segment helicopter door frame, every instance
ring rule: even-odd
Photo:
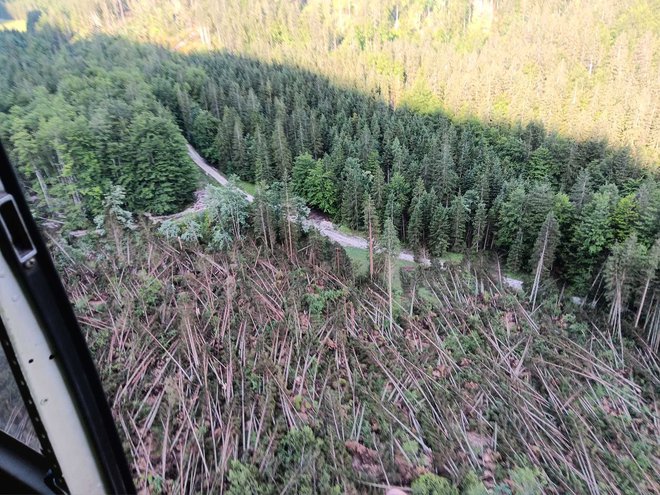
[[[50,466],[52,491],[64,487],[74,493],[135,493],[133,481],[99,377],[65,291],[31,214],[9,160],[0,143],[0,339],[42,446],[43,455]],[[0,455],[0,477],[11,472]],[[0,452],[5,444],[0,441]],[[60,472],[65,480],[58,479]]]

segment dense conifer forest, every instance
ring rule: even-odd
[[[630,149],[617,147],[598,139],[574,140],[548,130],[538,122],[510,125],[455,118],[441,111],[419,112],[405,106],[395,109],[378,95],[348,89],[305,70],[224,53],[180,55],[163,48],[103,36],[76,41],[57,28],[48,28],[35,33],[6,33],[2,39],[4,71],[1,110],[10,116],[3,121],[2,136],[45,209],[59,201],[70,227],[81,228],[96,216],[113,185],[123,187],[129,212],[174,213],[191,201],[196,184],[182,138],[188,139],[209,162],[247,182],[268,185],[286,180],[303,201],[353,230],[368,231],[365,218],[370,217],[374,233],[383,229],[386,218],[392,219],[398,238],[421,255],[441,257],[448,252],[498,251],[510,271],[535,273],[540,263],[582,296],[607,273],[602,268],[611,254],[637,260],[628,269],[638,272],[646,270],[645,260],[656,264],[655,256],[629,256],[651,252],[660,230],[660,188],[657,181],[657,164],[641,162]],[[628,255],[612,248],[627,241]],[[546,253],[540,240],[547,237],[551,250]],[[636,286],[624,288],[627,293],[639,290]],[[365,208],[373,210],[373,216],[365,216]]]
[[[162,492],[297,493],[356,493],[395,485],[412,486],[413,493],[651,493],[658,488],[657,402],[660,335],[660,111],[660,6],[657,1],[593,2],[424,1],[160,2],[130,0],[0,1],[0,18],[12,18],[0,37],[0,139],[18,168],[34,212],[46,231],[108,387],[140,487]],[[306,228],[304,218],[309,210],[369,239],[368,270]],[[187,143],[232,180],[228,188],[208,186],[187,154]],[[424,263],[401,267],[395,256],[403,245]],[[523,292],[505,288],[506,275],[524,280]],[[251,191],[255,202],[248,202],[238,188]]]

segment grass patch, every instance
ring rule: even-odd
[[[517,280],[520,280],[524,282],[528,280],[528,275],[522,272],[517,271],[505,270],[507,269],[503,270],[502,271],[502,276]]]
[[[459,264],[463,261],[464,255],[463,253],[447,252],[446,252],[442,259],[443,259],[448,262],[454,264]]]
[[[414,267],[418,266],[418,263],[411,261],[399,259],[397,259],[394,265],[398,268],[405,267]]]
[[[418,287],[417,290],[417,296],[421,299],[430,303],[434,303],[438,301],[435,295],[426,287]]]
[[[27,30],[26,20],[22,19],[12,19],[10,20],[0,20],[0,31],[8,31],[13,30],[23,32]]]
[[[353,267],[356,272],[366,272],[369,267],[369,259],[367,250],[353,247],[344,247],[346,253],[351,260]]]
[[[340,232],[348,235],[362,237],[363,233],[356,230],[351,229],[351,228],[345,225],[338,225],[336,229]]]
[[[368,250],[352,247],[344,247],[345,250],[353,265],[355,273],[366,274],[369,268],[369,259]],[[397,258],[394,264],[393,283],[393,287],[396,291],[402,289],[400,277],[400,268],[405,267],[416,267],[417,263],[410,261],[399,259]]]
[[[400,273],[400,269],[404,267],[416,267],[418,264],[414,262],[398,259],[395,261],[394,268],[393,279],[392,283],[394,290],[402,290],[401,280]]]
[[[242,190],[250,195],[254,196],[256,193],[256,187],[254,184],[244,181],[239,181],[237,185]]]

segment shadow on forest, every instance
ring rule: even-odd
[[[415,95],[407,106],[395,108],[385,101],[385,97],[379,89],[366,93],[333,81],[327,77],[297,66],[265,62],[253,58],[221,51],[181,53],[161,46],[130,41],[123,38],[104,35],[96,35],[92,38],[73,42],[73,48],[94,51],[97,44],[115,47],[110,51],[103,50],[109,67],[116,68],[126,67],[128,60],[121,57],[122,53],[128,54],[134,49],[143,56],[148,55],[149,61],[130,60],[153,76],[158,74],[157,64],[176,62],[182,72],[192,67],[202,67],[222,92],[240,90],[240,94],[226,94],[215,110],[216,118],[221,118],[222,106],[242,105],[249,97],[244,92],[250,89],[261,89],[263,98],[265,88],[270,85],[272,98],[278,98],[289,111],[295,106],[294,96],[303,94],[308,111],[319,110],[342,113],[338,116],[348,120],[363,117],[360,113],[348,113],[347,109],[358,111],[376,112],[391,119],[398,128],[394,135],[412,145],[422,145],[417,148],[410,146],[407,150],[413,160],[420,158],[428,151],[428,143],[433,131],[445,132],[449,124],[457,131],[457,139],[465,132],[471,133],[484,144],[492,147],[498,158],[508,161],[515,174],[525,177],[525,167],[533,152],[543,146],[548,147],[561,170],[549,170],[545,179],[553,182],[558,171],[568,174],[555,183],[561,190],[571,186],[580,169],[590,167],[595,188],[609,181],[622,188],[628,180],[635,180],[647,175],[657,178],[655,166],[638,162],[629,148],[610,145],[605,138],[595,136],[585,139],[576,139],[545,128],[541,122],[535,121],[516,123],[494,120],[483,121],[475,117],[456,118],[449,112],[436,110],[426,111],[424,105],[431,94]],[[171,101],[161,101],[175,113],[183,132],[194,140],[194,133],[186,130],[181,113]],[[325,132],[319,157],[331,151],[331,129]],[[182,73],[172,72],[172,66],[165,68],[165,74],[189,85],[192,81]],[[201,108],[202,87],[193,87],[191,96]],[[375,146],[381,153],[388,144],[381,135]],[[331,101],[345,103],[341,108],[327,106],[327,95],[331,95]],[[343,123],[336,120],[332,122],[328,113],[325,118],[335,126]],[[617,162],[598,163],[612,157],[618,157]],[[207,100],[205,110],[214,111],[213,105]],[[81,71],[89,69],[85,61],[81,60]],[[456,163],[461,150],[453,148]],[[272,117],[273,107],[267,107],[266,115]],[[566,171],[565,166],[571,164],[575,169]],[[240,110],[241,117],[245,117],[245,110]],[[415,131],[427,131],[420,135]],[[388,155],[380,155],[381,161]]]
[[[486,139],[486,143],[493,146],[499,158],[509,160],[520,173],[524,172],[524,163],[532,152],[544,145],[553,147],[555,161],[562,161],[570,151],[572,163],[581,168],[612,155],[625,155],[627,178],[637,178],[654,170],[638,163],[629,149],[609,145],[606,139],[596,136],[585,139],[575,139],[545,128],[541,122],[535,121],[516,123],[494,120],[482,121],[475,117],[457,119],[449,112],[435,110],[427,111],[424,107],[425,100],[433,98],[430,94],[420,94],[413,97],[407,107],[394,108],[385,101],[385,97],[379,89],[367,93],[333,82],[327,77],[297,66],[264,62],[257,59],[221,51],[181,53],[158,45],[136,42],[120,37],[97,34],[90,38],[75,41],[71,45],[74,55],[78,51],[94,53],[103,57],[107,68],[130,68],[129,62],[149,72],[151,77],[158,74],[157,64],[170,62],[181,63],[180,69],[184,71],[193,65],[204,68],[211,79],[224,81],[217,89],[223,89],[236,84],[236,89],[247,90],[246,86],[238,83],[251,82],[264,86],[271,83],[273,97],[282,98],[287,109],[293,106],[291,87],[299,90],[301,82],[313,91],[305,93],[310,109],[337,110],[321,106],[329,93],[338,101],[347,102],[347,108],[381,113],[394,120],[401,119],[412,125],[411,131],[421,130],[420,126],[428,126],[429,130],[445,130],[447,124],[454,126],[459,135],[466,130]],[[622,172],[604,169],[602,175],[605,180],[619,184]],[[246,98],[245,94],[229,96],[219,106],[235,104]],[[419,136],[411,134],[407,137],[410,143],[425,144],[431,135]],[[77,59],[81,74],[88,73],[94,68],[84,59]],[[190,82],[185,75],[173,73],[171,65],[164,70],[170,76],[176,76],[180,82]],[[68,41],[69,35],[48,27],[61,42]],[[419,150],[412,148],[408,150],[414,158],[428,149],[422,145]],[[11,18],[0,0],[0,18]],[[132,50],[149,60],[128,59]],[[331,143],[325,140],[321,152],[330,152]],[[200,88],[193,88],[193,98],[200,98]],[[355,114],[342,115],[347,119],[355,118]],[[389,143],[382,143],[382,135],[378,148]],[[173,102],[162,102],[169,106]]]
[[[5,4],[5,0],[0,0],[0,20],[13,20],[13,16],[8,12],[6,7]]]

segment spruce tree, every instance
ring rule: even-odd
[[[200,110],[195,117],[192,126],[192,142],[199,153],[206,159],[212,163],[217,163],[218,155],[218,150],[216,140],[217,131],[220,123],[212,114],[204,110]]]
[[[514,271],[518,271],[522,267],[523,261],[523,253],[524,249],[523,238],[524,238],[522,229],[519,228],[509,250],[507,258],[507,266],[510,270]]]
[[[272,156],[273,162],[277,168],[280,176],[283,176],[285,172],[289,172],[291,168],[292,160],[288,142],[283,123],[281,120],[277,120],[275,123],[272,135],[271,142]]]
[[[129,128],[132,167],[122,178],[121,184],[125,186],[127,203],[130,210],[138,212],[148,212],[156,214],[167,214],[176,212],[192,200],[196,184],[194,165],[188,156],[185,141],[171,119],[150,114],[145,112],[137,116]]]
[[[465,246],[465,240],[467,216],[468,211],[462,196],[457,195],[452,199],[449,212],[450,226],[450,239],[451,249],[456,252],[460,252],[464,250]]]
[[[578,213],[590,200],[592,195],[591,182],[591,177],[589,171],[585,168],[580,171],[576,180],[571,190],[570,197]]]
[[[475,251],[479,251],[485,237],[488,220],[488,211],[484,202],[480,200],[475,211],[472,223],[472,229],[471,248]]]
[[[272,254],[275,245],[277,230],[276,226],[277,210],[277,201],[274,192],[262,181],[256,183],[253,205],[253,223],[260,239]]]
[[[591,200],[585,205],[577,222],[572,240],[571,278],[578,287],[584,288],[591,278],[593,270],[605,249],[609,246],[613,239],[613,235],[610,223],[610,215],[612,207],[612,194],[605,189],[594,194]]]
[[[619,199],[611,215],[610,221],[614,240],[620,242],[629,237],[633,232],[637,232],[639,227],[640,217],[637,202],[634,194],[630,194]]]
[[[243,133],[243,127],[241,119],[237,116],[234,121],[232,140],[232,173],[236,174],[241,178],[248,181],[253,181],[254,177],[253,170],[248,166],[246,158],[246,148]]]
[[[251,138],[249,148],[249,153],[254,169],[254,175],[255,183],[262,181],[266,183],[270,183],[275,179],[274,174],[271,168],[268,148],[266,140],[261,131],[261,127],[257,127],[254,134]]]
[[[449,245],[449,225],[447,209],[441,204],[436,204],[433,213],[430,230],[430,245],[432,254],[437,257],[442,257],[445,253]]]
[[[309,200],[311,189],[315,189],[316,185],[312,184],[311,175],[316,163],[310,154],[306,153],[305,154],[298,156],[294,161],[292,173],[292,184],[294,192],[304,198]]]
[[[221,170],[228,174],[232,174],[232,138],[234,122],[234,114],[228,107],[224,107],[222,120],[217,130],[215,141],[215,146],[218,156],[213,162],[218,164]]]
[[[498,211],[498,218],[497,245],[507,250],[515,241],[523,222],[524,214],[524,208],[526,197],[526,192],[524,186],[519,183],[515,183],[509,190],[499,204]]]
[[[647,245],[651,245],[660,233],[660,187],[654,179],[648,179],[641,184],[636,194],[636,202],[638,206],[639,218],[639,239]]]
[[[433,172],[434,182],[434,186],[437,190],[443,204],[448,205],[456,189],[458,182],[458,176],[455,169],[455,164],[453,154],[453,150],[451,137],[449,133],[445,133],[442,143],[440,161],[435,164],[437,168]]]
[[[408,221],[407,239],[410,245],[415,252],[419,252],[423,245],[425,224],[424,221],[424,209],[423,200],[419,200],[416,204],[412,211],[409,222]]]
[[[353,158],[346,159],[344,174],[344,181],[342,195],[342,205],[341,209],[342,215],[342,220],[350,227],[357,230],[361,228],[363,217],[362,213],[364,201],[365,183],[365,178],[358,161]]]

